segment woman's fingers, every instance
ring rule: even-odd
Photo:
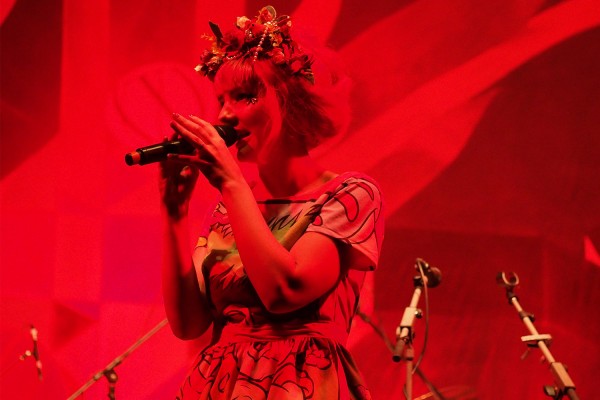
[[[211,165],[214,160],[213,156],[209,154],[204,154],[200,157],[193,155],[178,154],[172,153],[174,154],[168,154],[167,157],[168,160],[188,165],[195,165],[199,167]]]
[[[179,114],[173,114],[173,121],[172,126],[189,140],[195,142],[194,137],[199,139],[198,143],[206,145],[212,143],[220,137],[214,127],[208,122],[196,116],[192,115],[185,117]]]
[[[218,133],[213,125],[198,117],[194,116],[185,117],[178,114],[173,114],[173,119],[171,125],[175,131],[179,133],[180,137],[193,145],[196,150],[193,154],[168,154],[168,162],[174,161],[178,163],[186,164],[197,168],[196,173],[202,173],[214,187],[219,188],[224,180],[234,175],[237,175],[237,166],[224,141]]]
[[[192,115],[189,116],[190,121],[194,122],[195,123],[200,127],[202,128],[202,133],[206,135],[205,137],[210,139],[213,140],[217,137],[219,137],[219,136],[215,129],[211,124],[204,120],[196,116]]]
[[[177,114],[173,114],[173,120],[170,124],[177,133],[185,140],[191,143],[198,151],[194,154],[179,154],[174,156],[170,156],[172,160],[176,160],[183,163],[187,163],[197,165],[198,167],[207,166],[211,163],[216,162],[221,150],[215,140],[219,140],[220,137],[212,125],[199,117],[193,116],[187,117]]]
[[[199,146],[203,144],[201,140],[195,132],[190,129],[194,129],[187,124],[174,120],[169,124],[176,132],[180,136],[191,143]]]

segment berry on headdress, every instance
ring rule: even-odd
[[[297,43],[292,40],[290,33],[292,24],[290,16],[285,15],[277,17],[275,9],[271,6],[266,6],[261,9],[256,17],[251,19],[245,16],[237,17],[235,28],[223,33],[217,24],[209,22],[213,36],[206,35],[202,36],[211,42],[211,46],[202,53],[200,63],[195,67],[196,71],[212,79],[222,64],[233,59],[250,58],[254,62],[260,59],[269,59],[275,64],[285,69],[289,74],[304,77],[314,84],[314,77],[311,67],[313,62],[311,57],[303,51]]]

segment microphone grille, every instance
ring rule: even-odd
[[[224,140],[226,144],[227,148],[233,145],[238,139],[238,134],[234,127],[233,127],[229,125],[216,125],[214,126],[218,133]]]

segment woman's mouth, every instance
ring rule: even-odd
[[[250,134],[248,131],[238,131],[238,138],[236,142],[236,146],[239,148],[244,146],[247,145],[247,141],[243,139],[251,135]]]
[[[242,131],[238,130],[237,133],[238,141],[245,138],[246,137],[247,137],[251,134],[247,131],[241,130]]]

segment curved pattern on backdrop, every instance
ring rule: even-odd
[[[429,292],[431,312],[428,350],[420,368],[450,398],[545,398],[541,386],[553,383],[550,371],[539,363],[539,350],[520,360],[526,349],[520,338],[528,333],[494,280],[498,271],[516,271],[522,281],[517,291],[522,306],[536,315],[537,330],[553,335],[552,354],[567,366],[581,398],[593,398],[595,374],[600,368],[600,321],[593,317],[600,302],[600,112],[600,15],[594,0],[422,1],[272,0],[276,10],[293,15],[296,25],[314,30],[317,39],[338,49],[353,79],[353,120],[345,137],[317,155],[321,163],[334,170],[361,170],[377,179],[386,198],[387,229],[380,266],[365,291],[361,309],[379,323],[391,339],[410,300],[415,259],[419,256],[443,271],[443,284]],[[163,140],[172,112],[216,115],[211,86],[193,71],[209,17],[223,26],[234,16],[251,14],[265,4],[256,0],[221,2],[186,0],[160,6],[150,1],[47,2],[43,11],[35,0],[21,0],[2,6],[2,72],[0,284],[0,393],[8,399],[66,398],[164,318],[160,289],[160,225],[155,167],[126,167],[122,156],[137,147]],[[177,341],[165,327],[118,365],[117,397],[141,399],[172,398],[197,351],[208,337],[191,342]],[[349,343],[375,398],[401,398],[405,366],[391,362],[390,350],[368,323],[357,320]],[[32,358],[18,359],[31,346],[30,323],[36,326],[44,379],[39,382]],[[106,397],[107,384],[103,378],[88,389],[89,399]],[[205,218],[209,203],[195,200],[193,220],[198,224]],[[415,375],[413,394],[426,399],[429,388]],[[417,320],[415,350],[421,351],[424,324]],[[204,182],[197,190],[212,191]]]

